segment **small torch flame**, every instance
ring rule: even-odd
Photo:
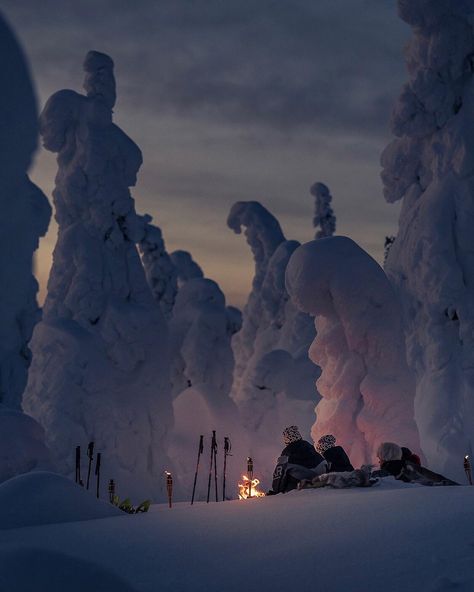
[[[239,490],[239,499],[242,500],[255,497],[261,497],[266,496],[264,492],[258,490],[257,487],[260,483],[259,479],[255,478],[251,480],[245,475],[242,476],[243,482],[238,484]]]

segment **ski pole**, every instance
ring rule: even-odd
[[[112,505],[114,503],[115,493],[115,483],[114,479],[110,479],[109,482],[108,486],[109,500]]]
[[[98,453],[96,457],[96,461],[95,474],[97,478],[96,489],[96,494],[97,498],[99,498],[100,486],[100,473],[101,457],[101,453]]]
[[[211,448],[211,453],[210,464],[208,481],[207,496],[207,503],[209,503],[210,497],[211,482],[212,476],[212,470],[214,455],[214,443],[216,438],[216,434],[215,429],[212,433]]]
[[[172,499],[173,483],[173,479],[171,473],[165,470],[166,478],[167,492],[168,496],[169,508],[173,507],[172,506]]]
[[[89,488],[90,480],[91,468],[93,459],[94,443],[95,442],[90,442],[88,445],[87,455],[89,459],[88,468],[88,472],[86,486],[87,491]]]
[[[214,447],[214,470],[215,490],[215,501],[218,502],[218,493],[217,472],[217,441],[215,438]]]
[[[76,446],[76,464],[75,481],[78,485],[83,486],[83,482],[82,481],[80,472],[81,468],[81,453],[80,446]]]
[[[247,457],[247,467],[249,483],[248,484],[249,491],[248,498],[252,497],[251,493],[252,493],[253,470],[253,461],[251,457]]]
[[[474,485],[473,484],[472,478],[471,463],[469,457],[469,455],[465,455],[464,460],[464,469],[470,486]]]
[[[203,452],[203,435],[200,436],[198,451],[197,461],[194,479],[193,489],[192,496],[191,505],[193,505],[194,501],[196,486],[199,467],[200,459],[200,457]]]
[[[225,437],[224,440],[224,457],[223,478],[223,501],[226,501],[226,474],[227,456],[231,455],[230,453],[231,447],[231,443],[229,437]]]

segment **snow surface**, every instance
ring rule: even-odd
[[[282,432],[287,425],[298,425],[303,436],[308,438],[311,426],[314,421],[314,405],[320,399],[314,383],[320,372],[308,359],[308,349],[314,337],[314,324],[310,316],[301,312],[291,303],[285,285],[285,270],[291,255],[300,244],[296,241],[286,240],[277,219],[257,201],[236,202],[229,213],[228,226],[238,234],[245,228],[245,236],[254,256],[255,272],[251,292],[243,311],[242,328],[235,336],[232,343],[236,362],[232,392],[232,397],[238,406],[244,427],[250,432],[251,440],[249,453],[267,478],[273,470],[275,459],[283,449]]]
[[[50,453],[45,444],[45,437],[43,429],[33,418],[19,410],[0,406],[0,483],[20,474],[37,469],[51,469]]]
[[[186,504],[152,506],[149,514],[4,530],[0,539],[0,588],[10,592],[82,590],[133,590],[140,592],[172,591],[219,592],[274,590],[305,590],[387,592],[413,591],[444,592],[450,589],[471,592],[474,586],[473,559],[474,487],[426,487],[404,484],[387,477],[378,487],[344,490],[309,490],[253,500],[190,505]],[[91,581],[81,580],[81,568],[84,564]],[[121,587],[99,585],[119,580]],[[76,577],[83,584],[82,588],[75,586]]]
[[[162,492],[158,485],[164,469],[170,466],[165,450],[165,438],[173,422],[168,370],[167,325],[158,305],[154,300],[135,245],[145,237],[147,219],[137,216],[129,188],[135,184],[142,157],[139,147],[111,120],[115,98],[115,84],[112,58],[97,52],[88,52],[84,63],[86,96],[71,90],[58,91],[48,100],[40,118],[41,133],[45,147],[58,155],[58,171],[53,194],[59,230],[42,321],[36,328],[32,342],[34,357],[24,398],[24,406],[45,428],[48,443],[61,472],[70,476],[74,474],[75,447],[93,441],[102,454],[104,479],[113,478],[127,489],[126,495],[160,499]]]
[[[353,466],[376,462],[376,449],[382,441],[394,441],[415,451],[420,451],[417,429],[413,417],[414,379],[407,365],[400,307],[392,287],[380,266],[350,238],[340,236],[311,241],[299,247],[291,257],[286,272],[287,289],[295,305],[315,317],[316,336],[310,350],[310,358],[323,369],[317,385],[322,398],[316,408],[317,418],[312,430],[314,442],[327,433],[333,434],[348,453]]]
[[[65,477],[54,473],[42,471],[34,471],[13,478],[0,485],[0,530],[47,524],[99,519],[115,516],[124,516],[123,512],[109,503],[96,498],[92,490],[87,490]]]
[[[396,138],[384,151],[382,157],[384,191],[387,202],[402,201],[398,235],[387,258],[386,269],[402,303],[409,365],[416,375],[415,415],[424,454],[432,468],[458,480],[463,475],[462,459],[464,454],[471,453],[474,440],[474,274],[472,236],[474,213],[474,131],[473,24],[474,6],[472,1],[418,0],[398,0],[399,15],[413,28],[413,36],[405,52],[409,79],[403,88],[392,115],[392,131]]]

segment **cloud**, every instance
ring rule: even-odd
[[[252,276],[252,259],[244,240],[230,232],[224,223],[233,200],[259,199],[279,218],[287,237],[305,241],[312,237],[312,202],[308,187],[317,180],[330,185],[340,232],[350,235],[381,260],[384,236],[395,232],[397,210],[383,201],[379,172],[379,154],[389,139],[388,116],[406,76],[401,52],[408,30],[395,15],[395,0],[172,0],[85,0],[66,2],[62,0],[2,0],[2,8],[26,49],[42,103],[59,88],[81,89],[83,74],[80,66],[89,48],[109,53],[115,61],[118,91],[115,119],[143,150],[144,162],[134,194],[139,211],[151,213],[163,229],[169,248],[188,248],[210,276],[240,305],[245,299]],[[55,175],[54,155],[41,153],[32,177],[49,194]],[[42,278],[46,277],[55,228],[40,249],[38,263]]]
[[[61,0],[21,0],[4,0],[5,8],[29,46],[35,69],[43,72],[45,80],[56,80],[60,69],[69,79],[88,48],[94,47],[111,53],[121,74],[121,93],[138,108],[221,121],[285,131],[306,127],[322,129],[362,130],[366,133],[379,133],[385,129],[392,102],[398,91],[403,72],[400,50],[406,32],[396,17],[393,2],[364,0],[225,0],[191,2],[184,0],[143,0],[135,4],[120,0],[84,1],[66,4]]]

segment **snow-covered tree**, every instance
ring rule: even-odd
[[[236,363],[232,393],[232,397],[237,404],[244,424],[253,436],[253,453],[267,470],[271,470],[273,462],[281,449],[281,432],[285,426],[293,423],[299,425],[306,437],[314,420],[314,406],[319,398],[314,384],[319,372],[310,361],[307,354],[308,348],[314,337],[314,323],[308,315],[297,310],[290,301],[285,286],[285,273],[288,260],[300,243],[293,241],[287,241],[276,218],[257,201],[234,203],[228,218],[228,226],[238,234],[244,226],[246,239],[254,255],[255,272],[250,295],[244,308],[242,329],[234,336],[233,346]]]
[[[239,446],[243,445],[243,436],[236,406],[230,396],[234,366],[234,358],[231,345],[232,336],[239,325],[236,310],[226,307],[224,295],[217,284],[209,279],[196,277],[188,280],[180,286],[170,322],[170,335],[172,362],[173,403],[175,424],[170,444],[170,456],[178,470],[181,487],[189,493],[192,487],[195,465],[195,458],[198,435],[209,435],[212,430],[217,430],[221,446],[223,436],[229,436]],[[231,483],[235,485],[241,469],[236,463],[228,475],[232,475]],[[245,458],[246,450],[241,450],[241,458]],[[204,491],[198,488],[198,500]]]
[[[178,278],[178,286],[193,278],[203,278],[204,276],[203,272],[199,265],[194,260],[189,252],[181,250],[176,250],[169,255],[176,269]]]
[[[399,16],[413,28],[413,36],[406,49],[406,59],[409,77],[394,108],[391,125],[396,138],[382,154],[384,191],[387,202],[402,200],[398,235],[387,259],[386,271],[397,290],[403,306],[409,364],[416,374],[415,414],[423,451],[432,467],[455,478],[463,479],[462,456],[470,451],[474,441],[474,271],[472,223],[474,216],[474,45],[473,26],[474,7],[472,1],[422,0],[398,0]]]
[[[407,365],[400,307],[394,291],[380,266],[351,239],[337,236],[313,241],[300,246],[291,257],[286,272],[286,285],[293,301],[301,310],[315,317],[316,336],[309,350],[310,358],[321,367],[322,372],[317,384],[322,398],[316,407],[317,419],[312,431],[314,441],[326,433],[334,434],[339,442],[346,448],[354,465],[376,461],[376,449],[382,441],[394,441],[419,451],[418,435],[413,416],[414,378]]]
[[[178,286],[177,270],[170,256],[167,252],[162,234],[161,229],[151,223],[151,217],[146,216],[147,223],[145,227],[145,235],[139,243],[139,247],[147,279],[152,291],[155,300],[160,306],[161,310],[166,318],[170,318],[175,299]]]
[[[384,259],[383,263],[385,267],[389,254],[394,242],[395,242],[396,238],[395,236],[391,235],[392,236],[387,236],[385,237],[384,246]]]
[[[32,418],[21,412],[22,395],[26,385],[28,369],[31,362],[29,343],[34,327],[40,316],[36,297],[38,285],[33,273],[33,255],[38,246],[40,237],[46,234],[51,214],[51,208],[44,194],[28,179],[27,172],[37,145],[38,132],[36,99],[25,58],[12,31],[0,15],[0,81],[2,90],[0,94],[0,201],[2,214],[0,222],[0,464],[0,482],[20,473],[46,465],[49,455],[44,443],[44,436],[41,428]]]
[[[172,423],[172,410],[168,378],[167,328],[161,311],[154,301],[135,245],[145,237],[146,220],[136,214],[129,187],[134,185],[143,159],[139,148],[111,119],[116,97],[112,58],[91,50],[84,62],[86,96],[70,90],[58,91],[48,100],[40,118],[40,129],[45,148],[58,154],[58,171],[53,194],[59,230],[42,321],[36,328],[32,342],[34,358],[25,395],[25,407],[45,428],[49,445],[60,468],[66,475],[74,472],[74,446],[92,441],[103,454],[104,478],[113,477],[126,494],[159,496],[163,469],[168,465],[163,441]]]
[[[319,181],[311,186],[310,193],[314,196],[315,200],[314,206],[315,206],[313,221],[313,225],[316,230],[315,237],[317,239],[331,236],[335,233],[336,227],[336,218],[331,206],[332,196],[328,187]]]

